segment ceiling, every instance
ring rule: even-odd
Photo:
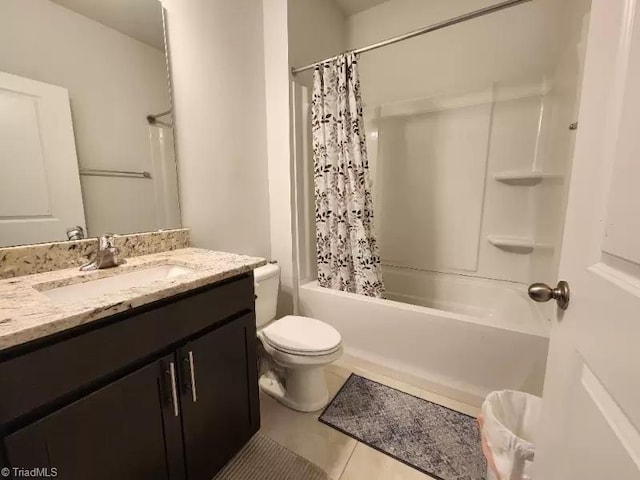
[[[355,14],[373,7],[388,0],[335,0],[336,2],[347,16]]]
[[[162,8],[159,0],[52,0],[53,2],[91,19],[160,50],[164,50],[162,18]]]

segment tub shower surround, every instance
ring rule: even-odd
[[[116,268],[85,272],[74,268],[0,280],[0,350],[16,346],[126,311],[221,281],[250,271],[267,263],[265,259],[228,253],[191,248],[175,250],[130,258],[127,263]],[[121,289],[98,297],[80,298],[76,301],[59,304],[53,302],[41,292],[55,288],[115,276],[123,273],[155,267],[161,265],[171,265],[185,267],[193,271],[176,277],[157,280],[138,286]]]
[[[46,243],[0,248],[0,279],[11,278],[69,268],[79,266],[93,259],[98,247],[98,238],[92,238],[83,240]],[[190,228],[138,233],[122,235],[115,235],[115,244],[120,250],[119,258],[128,258],[168,251],[186,248],[190,246]]]
[[[521,390],[537,395],[542,393],[549,339],[549,323],[536,304],[530,301],[524,288],[507,283],[440,273],[416,272],[386,268],[384,272],[387,299],[379,299],[323,288],[316,281],[300,286],[300,314],[322,320],[340,331],[345,347],[345,353],[357,361],[363,361],[384,368],[387,375],[468,404],[479,406],[490,391],[506,389]]]

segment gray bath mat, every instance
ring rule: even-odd
[[[287,449],[264,435],[257,433],[241,451],[233,458],[213,480],[329,480],[329,476],[325,472],[302,457]]]
[[[486,471],[486,462],[482,452],[479,429],[474,418],[359,376],[352,374],[320,417],[320,421],[426,474],[441,480],[484,480]]]

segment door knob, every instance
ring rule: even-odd
[[[552,299],[556,300],[558,307],[565,311],[568,307],[570,299],[570,291],[568,283],[565,281],[559,281],[556,287],[552,288],[543,283],[535,283],[529,286],[528,290],[528,294],[530,298],[537,302],[546,302]]]

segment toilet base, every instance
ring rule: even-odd
[[[295,368],[286,368],[284,384],[271,372],[261,376],[259,381],[260,389],[289,408],[302,412],[314,412],[323,408],[329,403],[329,396],[324,369],[324,364],[320,366],[307,366]]]

